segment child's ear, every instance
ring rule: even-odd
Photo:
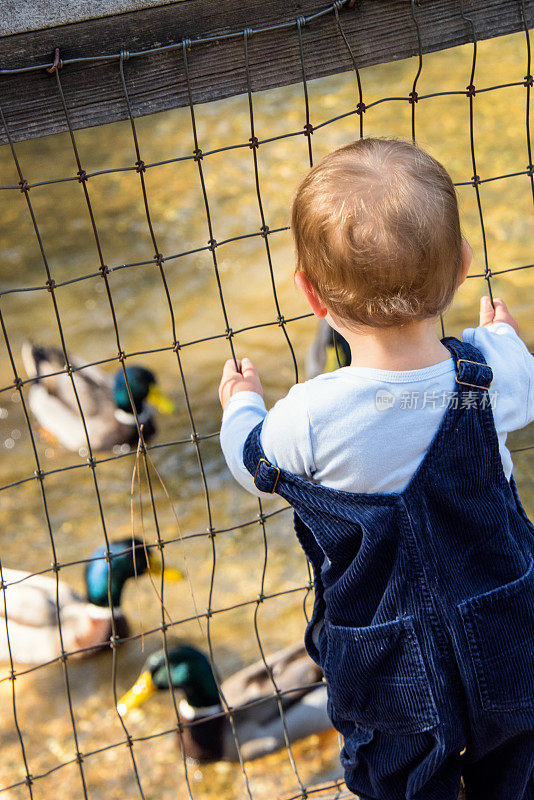
[[[322,318],[326,317],[328,310],[306,274],[302,270],[297,270],[294,277],[295,283],[305,296],[313,312],[317,317]]]
[[[472,260],[472,250],[469,244],[466,239],[462,237],[462,263],[461,274],[458,283],[459,287],[465,280],[467,276]]]

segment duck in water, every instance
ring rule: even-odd
[[[96,451],[108,451],[122,445],[136,447],[138,440],[138,430],[128,390],[129,386],[138,421],[143,427],[143,436],[147,442],[156,432],[153,407],[166,414],[174,412],[174,404],[160,391],[153,372],[141,366],[129,366],[125,368],[128,387],[121,367],[113,379],[96,366],[88,366],[78,358],[68,359],[73,369],[73,378],[85,421],[92,449]],[[43,347],[27,342],[22,346],[22,357],[27,376],[33,380],[28,395],[30,408],[45,435],[60,442],[67,449],[77,451],[87,447],[87,439],[70,377],[65,370],[65,359],[61,350],[51,347]]]
[[[63,650],[75,657],[91,655],[98,649],[108,646],[112,630],[112,614],[109,604],[109,596],[113,607],[116,635],[122,638],[129,636],[129,626],[120,604],[125,583],[132,577],[140,576],[148,571],[161,574],[161,565],[158,559],[147,550],[141,540],[128,538],[110,543],[111,560],[107,561],[105,545],[94,551],[85,568],[86,599],[82,597],[63,581],[56,582],[53,577],[4,568],[1,575],[4,587],[0,589],[0,661],[8,661],[11,652],[12,661],[30,664],[45,663],[59,658]],[[164,575],[167,580],[182,580],[182,574],[177,570],[165,569]],[[58,626],[58,611],[61,624],[62,646]],[[7,608],[7,635],[5,620]]]
[[[203,652],[186,643],[168,643],[168,670],[163,648],[149,656],[135,685],[122,697],[117,706],[119,713],[124,716],[132,708],[140,705],[157,691],[169,691],[171,685],[185,695],[178,703],[179,716],[183,727],[182,740],[186,756],[200,762],[225,760],[238,761],[237,746],[229,719],[223,707],[210,661]],[[243,757],[247,760],[259,757],[275,751],[285,746],[284,728],[271,676],[261,660],[227,678],[221,685],[222,693],[231,710],[237,738]],[[265,658],[279,691],[286,731],[290,742],[332,728],[326,709],[327,697],[322,671],[308,656],[302,644],[296,644]]]

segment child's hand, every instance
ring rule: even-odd
[[[234,360],[230,359],[225,363],[219,387],[219,397],[223,411],[230,397],[240,391],[253,391],[263,396],[263,391],[258,373],[254,365],[249,358],[244,358],[240,361],[236,362],[240,371],[236,371]]]
[[[493,307],[489,296],[482,296],[480,306],[480,326],[485,326],[495,322],[504,322],[510,324],[519,335],[518,324],[508,310],[504,301],[499,298],[493,298],[494,307]]]

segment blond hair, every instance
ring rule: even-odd
[[[308,173],[298,188],[293,202],[291,225],[296,247],[297,268],[304,272],[329,310],[347,324],[387,327],[436,316],[450,304],[458,284],[462,265],[462,242],[456,193],[450,176],[441,164],[414,144],[394,139],[362,138],[329,154]]]

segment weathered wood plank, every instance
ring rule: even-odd
[[[205,102],[245,92],[246,84],[243,37],[204,42],[195,40],[287,22],[312,15],[328,7],[326,0],[248,0],[245,4],[230,0],[187,0],[183,3],[0,38],[0,66],[3,70],[51,63],[54,47],[59,47],[62,61],[78,57],[115,56],[122,50],[133,51],[192,40],[188,58],[194,103]],[[402,0],[359,0],[353,9],[341,8],[339,19],[359,67],[405,58],[418,52],[417,35],[411,13],[411,4]],[[0,103],[15,141],[64,130],[66,125],[54,78],[44,71],[0,75]],[[127,110],[120,80],[118,59],[70,64],[61,67],[61,79],[75,128],[87,127],[126,118]],[[125,64],[126,79],[135,117],[188,104],[182,50],[178,49],[131,58]],[[296,25],[287,28],[256,33],[249,38],[250,73],[253,91],[301,81],[301,65]],[[309,79],[352,69],[352,62],[338,30],[332,11],[302,28],[306,71]],[[470,28],[460,14],[458,0],[424,0],[415,7],[424,53],[443,49],[472,40]],[[520,0],[465,0],[465,11],[474,21],[477,37],[482,40],[522,29]],[[531,26],[533,0],[526,0],[527,25]],[[6,142],[5,130],[1,129],[0,142]]]
[[[89,19],[93,19],[178,2],[184,2],[187,0],[63,0],[59,3],[55,0],[41,0],[37,2],[33,0],[2,0],[0,7],[0,36],[43,29]]]

